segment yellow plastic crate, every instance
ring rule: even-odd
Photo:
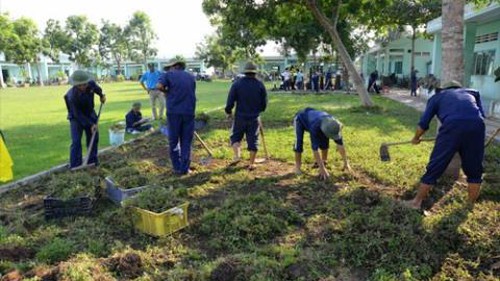
[[[137,217],[135,221],[135,227],[139,230],[147,234],[158,237],[162,237],[167,236],[175,232],[188,226],[188,207],[189,203],[187,202],[178,206],[165,211],[161,213],[157,213],[153,212],[143,209],[134,207]]]

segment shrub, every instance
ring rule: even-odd
[[[121,74],[120,74],[116,76],[115,81],[117,82],[121,82],[125,81],[125,76]]]
[[[71,254],[75,251],[75,246],[73,242],[60,238],[55,238],[52,242],[48,244],[43,246],[36,255],[37,260],[51,264],[68,259]]]

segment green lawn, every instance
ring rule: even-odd
[[[0,90],[0,128],[5,135],[9,151],[14,161],[14,175],[16,179],[26,176],[68,161],[70,140],[69,124],[66,118],[67,113],[63,97],[70,86],[60,86],[56,87],[11,88]],[[102,85],[108,99],[101,116],[100,127],[101,134],[99,148],[109,146],[108,128],[115,123],[124,120],[124,116],[128,111],[132,102],[139,101],[143,103],[142,113],[146,116],[151,116],[151,110],[148,97],[138,83],[132,82],[124,83],[108,83]],[[228,84],[224,82],[201,83],[198,86],[198,111],[214,110],[223,105],[227,92]],[[159,126],[158,122],[154,125]]]
[[[406,140],[411,137],[419,115],[415,110],[382,97],[374,97],[377,108],[369,110],[359,107],[358,96],[339,94],[317,95],[298,95],[270,93],[269,109],[263,116],[271,159],[249,174],[242,163],[234,167],[228,166],[232,155],[228,146],[228,124],[221,110],[213,112],[209,126],[199,132],[214,152],[215,158],[209,166],[200,165],[200,160],[207,155],[198,143],[194,143],[193,174],[181,177],[173,176],[165,150],[167,143],[165,136],[156,134],[102,155],[100,168],[85,171],[56,173],[48,178],[3,194],[0,199],[0,275],[15,271],[29,280],[173,280],[249,280],[253,281],[302,280],[446,281],[450,280],[483,281],[499,280],[500,230],[498,222],[500,206],[500,147],[494,145],[488,149],[485,161],[485,184],[478,202],[472,210],[466,203],[467,193],[461,184],[440,183],[424,205],[432,211],[430,216],[424,216],[399,204],[399,200],[411,198],[427,161],[432,144],[410,145],[390,148],[392,161],[381,163],[378,157],[380,142]],[[113,204],[104,198],[98,200],[92,216],[48,221],[43,219],[42,200],[47,194],[67,198],[93,190],[96,179],[111,175],[120,181],[131,180],[173,190],[172,194],[189,203],[189,227],[168,237],[157,239],[133,230],[133,218],[128,211]],[[354,171],[351,175],[340,171],[341,161],[333,150],[328,165],[333,177],[327,181],[319,181],[313,168],[310,150],[306,149],[304,175],[293,175],[293,131],[291,120],[296,111],[307,106],[326,110],[343,121],[345,145]],[[199,84],[200,105],[207,109],[219,107],[223,102],[228,84]],[[122,84],[130,89],[128,100],[115,89],[109,98],[124,99],[122,107],[110,110],[108,124],[118,120],[130,102],[139,96],[136,85]],[[63,119],[58,126],[67,131],[67,125]],[[160,200],[152,193],[150,200]],[[112,99],[108,108],[114,108]]]

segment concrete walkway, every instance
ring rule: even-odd
[[[410,97],[410,90],[400,89],[391,89],[388,93],[384,93],[383,96],[399,102],[416,109],[419,111],[423,112],[425,109],[427,101],[419,96],[417,97]],[[486,127],[486,133],[488,137],[500,127],[500,120],[487,118],[485,121]],[[495,139],[497,143],[500,143],[500,133]]]

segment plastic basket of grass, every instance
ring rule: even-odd
[[[100,195],[99,188],[97,182],[90,185],[78,184],[74,186],[70,186],[61,191],[52,193],[44,198],[44,215],[46,220],[75,216],[88,215],[92,214],[93,208]]]
[[[125,201],[124,205],[132,210],[134,224],[135,228],[147,234],[157,237],[165,237],[188,226],[188,209],[189,203],[182,200],[173,192],[161,187],[148,189]]]
[[[132,197],[151,186],[147,185],[133,188],[124,188],[120,186],[115,182],[111,176],[105,177],[105,193],[108,199],[117,204],[121,205],[123,201]]]

